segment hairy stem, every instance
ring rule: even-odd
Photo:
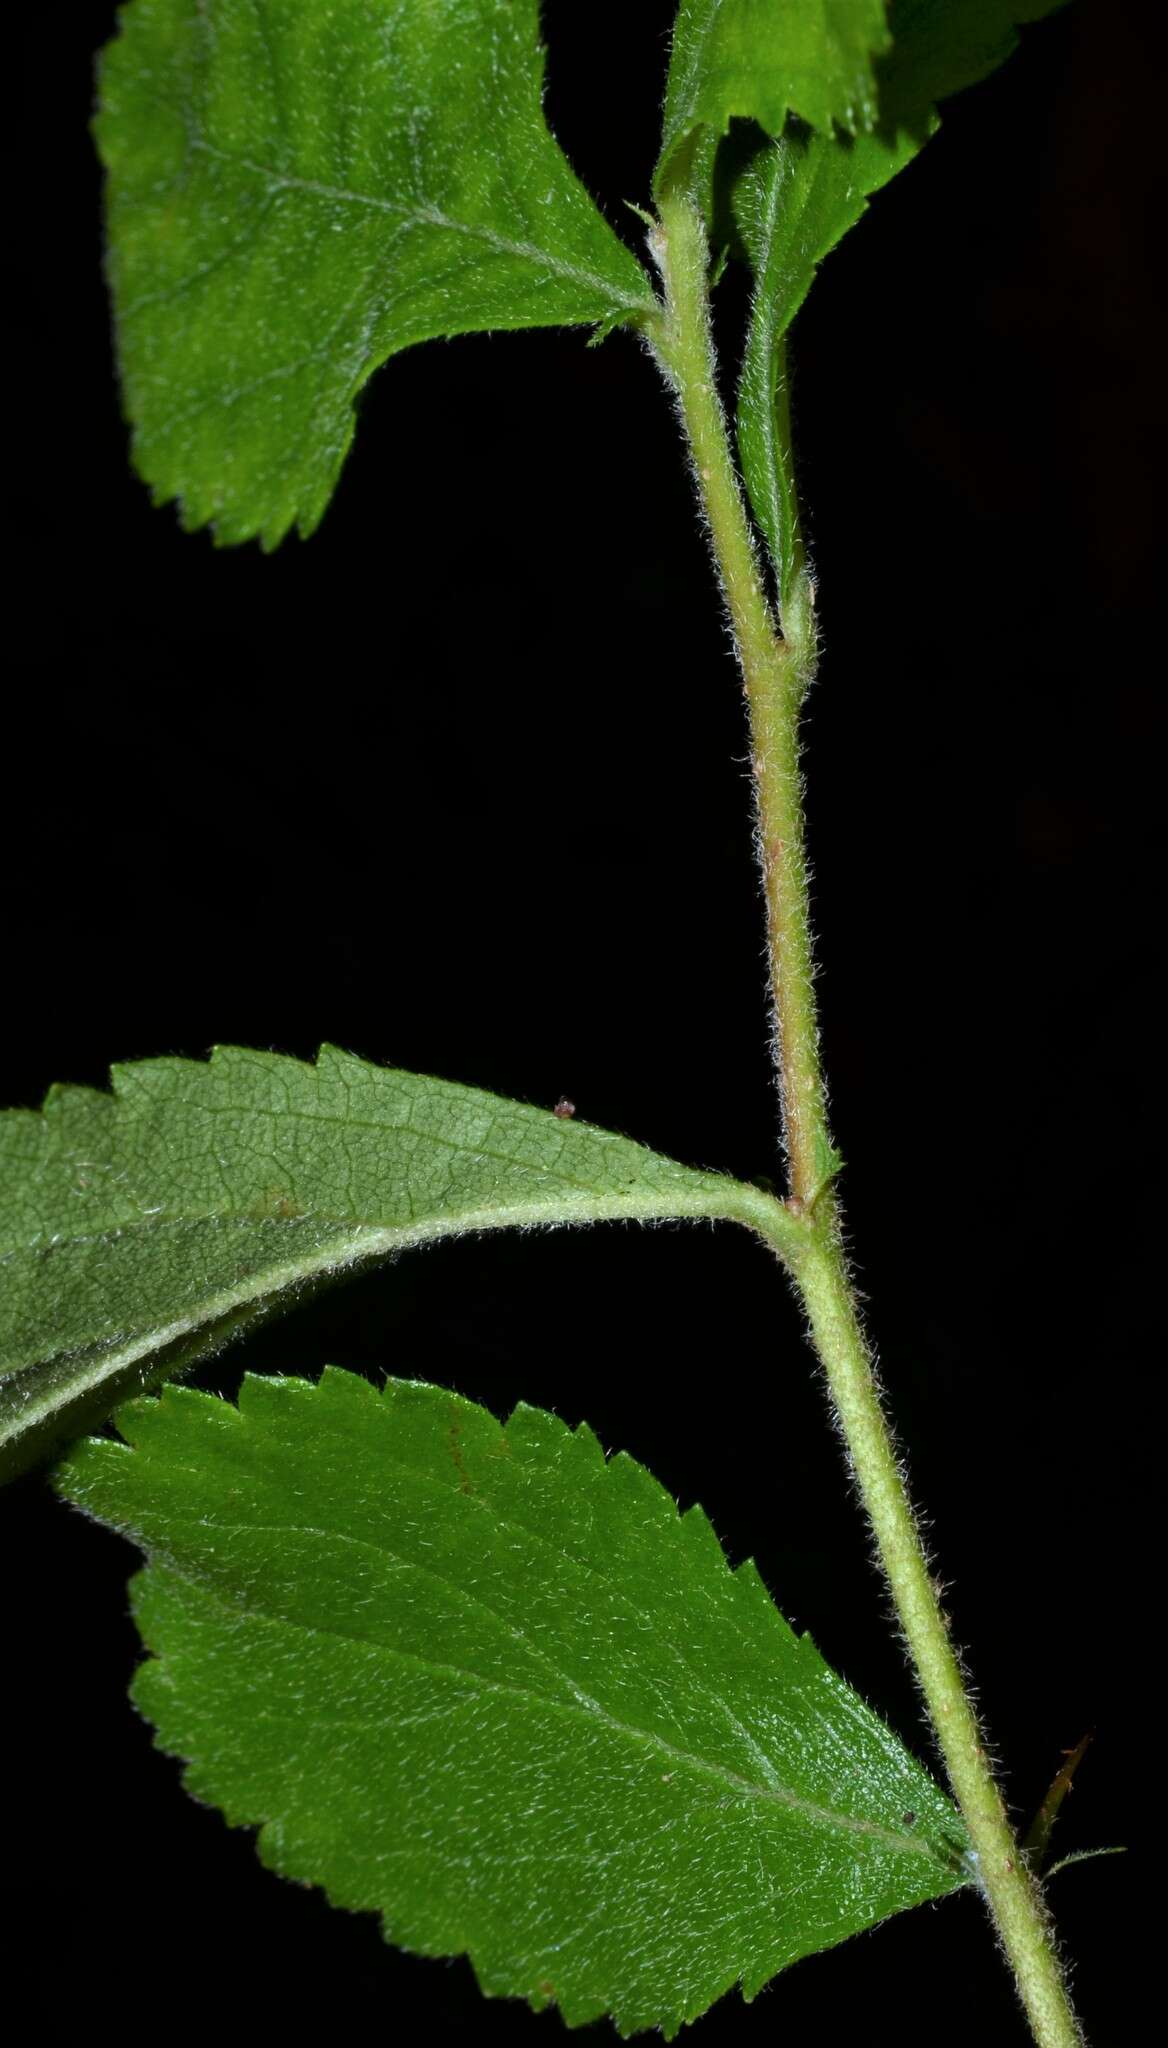
[[[1013,1834],[937,1598],[848,1279],[831,1179],[837,1161],[831,1145],[816,1025],[798,744],[798,717],[815,658],[813,615],[806,575],[798,566],[784,595],[782,630],[771,614],[719,402],[709,317],[707,244],[700,213],[684,189],[664,195],[651,243],[665,286],[665,307],[649,340],[675,392],[740,660],[750,716],[760,862],[766,898],[776,1057],[789,1175],[787,1209],[804,1223],[800,1249],[774,1242],[800,1293],[895,1606],[977,1862],[977,1871],[1036,2040],[1044,2048],[1075,2048],[1083,2039],[1073,2015],[1042,1899]],[[786,478],[786,497],[794,509],[793,484]]]
[[[792,1203],[807,1212],[825,1190],[834,1166],[817,1044],[798,744],[798,713],[814,668],[814,623],[804,576],[788,609],[786,638],[776,633],[739,487],[717,389],[708,315],[705,236],[699,216],[685,205],[665,205],[651,244],[667,287],[666,317],[656,350],[675,389],[735,637],[750,711],[758,850],[765,888],[777,1065]]]

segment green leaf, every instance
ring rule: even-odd
[[[79,1446],[56,1477],[65,1496],[142,1545],[150,1562],[132,1588],[136,1617],[153,1659],[139,1668],[132,1691],[164,1750],[188,1760],[187,1787],[237,1825],[258,1825],[260,1857],[283,1876],[322,1885],[335,1904],[382,1913],[386,1938],[425,1955],[469,1954],[484,1992],[556,2004],[572,2026],[611,2012],[623,2034],[659,2025],[669,2038],[738,1981],[747,1999],[788,1963],[970,1880],[961,1820],[929,1776],[772,1604],[752,1563],[732,1572],[701,1509],[681,1515],[660,1484],[625,1454],[606,1460],[593,1433],[522,1405],[504,1428],[483,1409],[439,1388],[391,1380],[382,1393],[350,1374],[328,1370],[320,1383],[248,1377],[235,1407],[183,1388],[132,1405],[117,1418],[131,1449],[105,1440]]]
[[[817,1181],[810,1201],[814,1202],[840,1173],[845,1163],[842,1153],[832,1144],[825,1131],[820,1128],[815,1133],[814,1149]]]
[[[1056,13],[1066,0],[889,0],[891,46],[877,66],[879,126],[916,127],[922,140],[931,132],[933,104],[990,76],[1017,48],[1017,29]]]
[[[787,425],[783,337],[808,292],[820,262],[862,216],[872,195],[909,163],[938,125],[934,102],[982,79],[1007,58],[1017,43],[1016,26],[1055,11],[1063,0],[893,0],[890,12],[893,46],[878,60],[875,129],[851,137],[791,122],[784,127],[763,121],[773,137],[734,178],[732,204],[757,284],[739,391],[738,432],[741,460],[753,511],[770,549],[782,599],[788,598],[799,559]]]
[[[778,141],[761,150],[734,187],[734,210],[756,281],[738,394],[737,431],[742,469],[753,512],[769,548],[783,607],[790,600],[800,557],[789,434],[784,341],[786,332],[809,290],[820,261],[864,213],[871,194],[911,160],[919,145],[910,135],[860,135],[848,141],[792,124]]]
[[[884,0],[681,0],[674,30],[664,109],[662,146],[653,182],[656,196],[681,173],[708,202],[713,151],[734,116],[751,118],[773,135],[781,134],[790,113],[829,132],[833,123],[850,130],[869,126],[876,110],[872,58],[889,44]]]
[[[395,352],[432,337],[478,330],[612,321],[654,308],[649,281],[578,182],[544,124],[537,0],[203,0],[133,0],[102,60],[97,138],[108,173],[109,264],[126,409],[134,427],[134,461],[159,503],[178,497],[188,529],[213,522],[218,541],[278,543],[295,521],[306,536],[322,518],[353,435],[355,398],[371,374]]]
[[[427,1240],[468,1231],[622,1218],[733,1217],[748,1224],[765,1210],[771,1232],[796,1227],[774,1198],[721,1176],[690,1171],[621,1137],[476,1090],[370,1065],[326,1046],[313,1066],[268,1053],[219,1048],[209,1063],[163,1058],[114,1069],[112,1094],[76,1088],[53,1089],[42,1112],[13,1111],[0,1117],[0,1458],[10,1471],[39,1453],[45,1440],[102,1419],[124,1395],[218,1347],[242,1326],[291,1303],[305,1287]]]

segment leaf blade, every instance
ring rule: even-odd
[[[43,1443],[39,1431],[66,1428],[76,1417],[98,1421],[120,1398],[216,1347],[241,1326],[288,1303],[305,1286],[441,1236],[494,1228],[629,1218],[757,1216],[761,1204],[782,1226],[782,1205],[723,1176],[692,1171],[623,1138],[521,1103],[364,1062],[326,1046],[313,1066],[272,1054],[219,1047],[208,1063],[167,1058],[114,1069],[114,1091],[52,1090],[43,1111],[0,1115],[0,1456],[10,1468]]]
[[[936,102],[980,81],[1005,61],[1017,46],[1017,28],[1056,11],[1065,0],[893,0],[889,10],[892,44],[876,59],[873,119],[870,129],[852,136],[789,121],[735,178],[731,203],[756,282],[738,397],[737,426],[740,457],[751,506],[771,554],[781,601],[788,597],[797,565],[793,481],[780,415],[785,405],[784,337],[810,289],[821,261],[862,217],[874,195],[910,163],[939,125]]]
[[[107,173],[110,277],[126,408],[134,428],[134,462],[159,503],[178,498],[187,528],[213,523],[217,540],[276,545],[294,524],[307,536],[322,518],[353,436],[353,402],[370,375],[395,352],[422,340],[476,330],[596,322],[653,310],[650,283],[578,182],[544,123],[537,0],[337,0],[326,9],[283,0],[133,0],[103,57],[96,134]]]
[[[875,192],[914,156],[919,145],[900,136],[890,145],[877,135],[861,135],[848,143],[807,129],[792,128],[765,149],[735,185],[735,214],[756,281],[737,397],[737,441],[750,504],[774,565],[781,608],[790,600],[799,564],[796,498],[785,419],[787,411],[785,337],[812,284],[820,262],[862,216]]]
[[[320,1383],[246,1379],[238,1408],[176,1387],[118,1418],[134,1449],[102,1441],[79,1447],[58,1475],[66,1497],[134,1536],[152,1558],[134,1593],[139,1622],[156,1661],[141,1666],[134,1693],[166,1748],[191,1760],[189,1788],[240,1824],[265,1823],[260,1855],[283,1874],[324,1885],[335,1902],[383,1913],[387,1937],[426,1954],[469,1952],[485,1991],[559,2004],[570,2025],[611,2012],[625,2033],[660,2024],[669,2036],[740,1979],[748,1997],[787,1962],[967,1880],[959,1819],[930,1779],[776,1611],[751,1565],[732,1573],[701,1510],[681,1516],[658,1482],[626,1456],[606,1460],[593,1435],[521,1406],[506,1425],[444,1390],[391,1380],[383,1393],[331,1369]]]
[[[781,133],[790,114],[829,133],[834,123],[850,131],[869,127],[874,113],[873,59],[889,42],[884,0],[804,0],[800,6],[776,8],[771,0],[682,0],[674,28],[664,110],[662,144],[652,188],[658,197],[681,159],[703,197],[708,220],[712,153],[734,117],[753,119],[771,135]]]

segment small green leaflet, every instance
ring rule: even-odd
[[[295,522],[306,536],[323,516],[353,434],[355,396],[391,354],[422,340],[474,330],[620,321],[653,310],[650,282],[582,188],[544,124],[537,0],[131,0],[102,62],[97,137],[107,172],[109,265],[126,410],[134,429],[134,461],[159,503],[178,498],[188,529],[212,523],[218,541],[277,544]]]
[[[737,428],[740,457],[752,509],[772,556],[782,606],[789,600],[799,560],[785,380],[785,334],[811,286],[820,261],[863,214],[872,193],[911,160],[920,144],[908,136],[859,135],[849,142],[792,124],[779,140],[763,148],[734,188],[734,210],[756,281],[738,393]]]
[[[152,1659],[139,1668],[132,1692],[165,1750],[188,1761],[187,1787],[237,1825],[258,1825],[260,1857],[283,1876],[322,1885],[335,1905],[381,1913],[387,1939],[423,1955],[469,1954],[484,1992],[558,2005],[571,2026],[611,2013],[623,2034],[659,2026],[668,2038],[738,1982],[748,2000],[785,1965],[970,1880],[962,1822],[930,1777],[774,1607],[752,1563],[732,1571],[702,1510],[682,1514],[652,1475],[624,1454],[606,1459],[593,1433],[521,1405],[504,1428],[484,1409],[441,1389],[392,1379],[383,1390],[332,1369],[320,1382],[248,1376],[238,1406],[174,1386],[119,1413],[125,1444],[96,1439],[78,1446],[56,1476],[65,1496],[142,1545],[149,1564],[132,1586],[136,1618]]]
[[[790,1235],[798,1228],[778,1201],[726,1177],[692,1171],[616,1135],[476,1090],[372,1065],[326,1046],[313,1066],[268,1053],[221,1047],[208,1063],[166,1057],[114,1069],[112,1094],[70,1087],[51,1090],[43,1111],[0,1114],[0,1468],[9,1472],[40,1452],[46,1431],[57,1437],[99,1420],[131,1392],[213,1350],[247,1323],[287,1305],[311,1283],[434,1238],[483,1229],[634,1218],[725,1217]]]
[[[877,99],[873,130],[850,136],[793,122],[782,128],[758,119],[777,139],[762,147],[733,186],[732,205],[757,284],[738,397],[738,443],[752,508],[770,549],[782,600],[788,597],[797,562],[785,397],[784,336],[808,292],[820,262],[862,216],[872,195],[908,164],[938,126],[934,102],[980,80],[1007,58],[1017,43],[1016,26],[1055,11],[1063,0],[894,0],[889,12],[893,42],[876,64]]]
[[[662,144],[653,184],[657,196],[679,169],[706,199],[713,153],[734,116],[751,118],[772,134],[780,134],[790,113],[828,132],[834,123],[850,131],[870,126],[875,106],[873,59],[889,42],[884,0],[682,0],[674,29],[664,111]]]

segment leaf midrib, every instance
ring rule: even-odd
[[[631,294],[597,274],[573,264],[536,243],[515,240],[502,235],[484,224],[456,220],[431,202],[422,201],[410,207],[373,195],[280,171],[257,160],[219,147],[198,134],[189,138],[189,149],[236,167],[264,180],[270,193],[287,190],[383,212],[413,225],[435,227],[481,241],[497,253],[512,255],[544,265],[554,273],[589,287],[608,301],[638,312],[655,312],[658,303],[650,290],[643,295]]]
[[[645,1620],[645,1614],[622,1584],[600,1566],[570,1549],[520,1513],[506,1514],[492,1497],[475,1487],[469,1505],[472,1511],[486,1513],[494,1533],[525,1538],[567,1565],[580,1579],[598,1581],[634,1622]],[[478,1608],[525,1641],[559,1680],[578,1694],[582,1689],[524,1634],[523,1629],[500,1614],[480,1595],[420,1563],[412,1565],[372,1538],[355,1536],[349,1532],[279,1524],[265,1527],[286,1527],[291,1531],[358,1546],[448,1587],[466,1604]],[[695,1690],[717,1706],[746,1749],[753,1754],[763,1775],[778,1787],[780,1777],[765,1752],[720,1693],[711,1689],[703,1674],[693,1666],[672,1635],[664,1646]],[[406,1482],[437,1497],[445,1505],[447,1489],[431,1470],[408,1464],[391,1454],[386,1463]],[[735,1613],[725,1617],[747,1654],[752,1646]],[[249,1525],[227,1525],[240,1530]]]
[[[683,1204],[650,1188],[643,1193],[635,1187],[632,1192],[605,1192],[572,1209],[534,1202],[466,1208],[397,1224],[361,1223],[310,1210],[294,1218],[230,1216],[215,1212],[140,1219],[84,1236],[59,1240],[59,1248],[110,1243],[131,1233],[215,1222],[219,1225],[283,1230],[299,1224],[335,1224],[339,1234],[301,1260],[258,1269],[237,1285],[205,1298],[190,1315],[130,1328],[104,1340],[39,1352],[19,1365],[0,1362],[0,1405],[6,1390],[40,1365],[76,1359],[78,1371],[92,1370],[92,1388],[128,1364],[188,1334],[209,1330],[234,1311],[284,1294],[301,1281],[355,1267],[415,1246],[446,1238],[504,1229],[563,1228],[608,1222],[749,1221],[741,1211],[710,1196]],[[20,1246],[0,1259],[0,1266],[30,1251]],[[47,1415],[54,1402],[36,1412]],[[0,1444],[7,1440],[0,1424]]]
[[[802,159],[793,154],[790,178],[780,175],[788,153],[796,148],[784,134],[772,142],[772,170],[764,213],[764,229],[756,274],[757,280],[752,306],[752,315],[759,309],[757,316],[764,333],[772,340],[778,336],[775,319],[775,293],[764,289],[762,281],[768,272],[778,227],[780,190],[788,201],[793,187],[796,192],[795,206],[783,211],[784,238],[790,241],[810,204],[819,162],[812,165],[812,179],[800,180],[800,162],[807,162],[815,142],[822,139],[812,130],[812,140],[805,145]]]
[[[695,94],[695,84],[715,20],[721,9],[721,0],[709,0],[704,22],[690,45],[690,60],[680,84],[679,101],[685,109],[688,117],[692,119]]]
[[[773,398],[770,391],[773,350],[790,322],[780,327],[775,316],[776,292],[764,288],[778,227],[780,190],[787,196],[793,186],[799,186],[798,163],[793,164],[790,179],[782,177],[788,143],[781,135],[772,142],[772,166],[762,218],[763,229],[751,305],[752,333],[748,334],[747,351],[757,334],[765,395],[758,423],[765,450],[767,497],[779,553],[774,566],[781,582],[784,572],[782,556],[785,537],[778,476]],[[811,182],[804,180],[794,208],[784,215],[784,227],[792,233],[806,212],[810,200]]]
[[[253,1598],[250,1607],[230,1600],[216,1585],[179,1566],[162,1551],[153,1553],[163,1570],[199,1591],[225,1614],[243,1615],[275,1629],[291,1628],[310,1637],[323,1636],[351,1644],[431,1674],[457,1680],[471,1690],[512,1697],[537,1709],[569,1716],[584,1714],[625,1738],[651,1746],[665,1758],[711,1777],[738,1795],[801,1813],[810,1823],[872,1838],[900,1853],[922,1855],[955,1877],[924,1836],[903,1835],[876,1823],[819,1805],[776,1780],[773,1786],[760,1785],[721,1764],[674,1745],[653,1730],[639,1728],[612,1715],[537,1649],[537,1653],[577,1697],[571,1702],[550,1698],[512,1682],[488,1679],[463,1667],[352,1633],[334,1624],[315,1624],[263,1610]],[[478,1595],[469,1595],[456,1582],[367,1539],[308,1525],[216,1522],[215,1533],[291,1535],[342,1541],[367,1549],[406,1571],[429,1577],[480,1607],[500,1625],[528,1639]],[[169,1516],[170,1523],[206,1529],[208,1525],[196,1516]]]
[[[250,1104],[196,1102],[190,1105],[200,1116],[237,1118],[249,1116],[283,1118],[315,1126],[368,1133],[379,1141],[407,1137],[458,1158],[490,1161],[511,1173],[523,1173],[549,1179],[593,1199],[623,1198],[625,1185],[639,1185],[640,1160],[632,1160],[629,1181],[598,1191],[594,1183],[564,1170],[557,1161],[530,1164],[520,1156],[419,1128],[406,1121],[391,1121],[301,1107],[284,1110],[258,1110]],[[246,1212],[223,1211],[213,1208],[161,1211],[109,1225],[105,1231],[55,1238],[54,1243],[98,1242],[116,1232],[132,1230],[165,1221],[228,1220],[277,1221],[281,1219],[246,1216]],[[739,1186],[730,1176],[711,1174],[676,1164],[683,1185],[689,1181],[724,1183],[728,1191]],[[588,1124],[574,1127],[602,1146],[621,1145],[631,1141]],[[20,1242],[0,1255],[0,1263],[36,1248],[35,1243]],[[131,1122],[149,1123],[149,1114],[137,1118],[132,1104],[125,1111]],[[336,1217],[337,1224],[356,1227],[361,1219]],[[665,1192],[646,1177],[645,1185],[655,1194]],[[304,1215],[319,1215],[329,1221],[328,1212],[309,1210]],[[569,1141],[562,1139],[560,1158]],[[533,1119],[547,1113],[533,1110]],[[509,1110],[523,1106],[507,1104]]]
[[[234,1287],[204,1298],[190,1315],[131,1327],[102,1340],[56,1350],[38,1349],[36,1357],[19,1366],[0,1365],[0,1393],[23,1372],[47,1363],[75,1358],[80,1366],[88,1362],[112,1370],[188,1334],[211,1326],[235,1310],[290,1290],[299,1282],[327,1272],[337,1272],[363,1261],[447,1236],[468,1235],[489,1229],[532,1226],[541,1222],[551,1229],[569,1221],[495,1209],[488,1212],[465,1211],[458,1218],[437,1220],[433,1226],[340,1225],[344,1235],[318,1248],[305,1260],[261,1268]],[[126,1227],[83,1242],[100,1243],[128,1233],[129,1228],[146,1229],[144,1225]],[[208,1220],[203,1218],[175,1219],[182,1225]],[[277,1228],[287,1227],[271,1219],[261,1219]],[[224,1217],[223,1223],[248,1220]],[[312,1221],[312,1213],[295,1221]],[[97,1378],[109,1376],[104,1369]],[[253,1228],[262,1222],[253,1218]]]

